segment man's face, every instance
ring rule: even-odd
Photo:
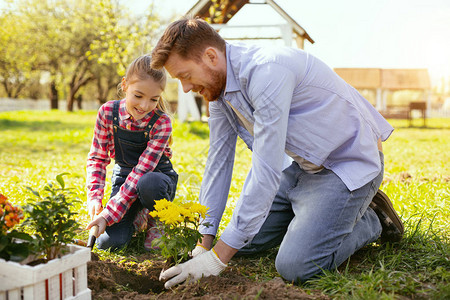
[[[171,77],[179,79],[183,87],[184,92],[194,91],[200,94],[208,101],[213,101],[217,100],[223,90],[224,90],[226,82],[226,71],[219,69],[216,65],[212,63],[208,56],[204,56],[199,62],[190,59],[186,60],[181,57],[176,53],[172,53],[164,66],[171,76]]]

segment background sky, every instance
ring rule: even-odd
[[[303,27],[315,42],[314,45],[305,40],[305,50],[318,57],[332,67],[379,68],[427,68],[434,83],[441,81],[444,76],[445,81],[450,81],[450,0],[275,0],[275,2]],[[167,19],[176,19],[183,16],[198,0],[118,0],[137,14],[144,14],[152,3],[158,14]],[[280,16],[267,5],[245,5],[229,23],[233,25],[248,24],[256,25],[277,24],[285,22]],[[254,2],[261,2],[264,0],[250,0]],[[4,1],[0,0],[1,7]]]
[[[305,50],[318,57],[334,68],[339,67],[405,68],[428,68],[433,81],[439,79],[444,76],[450,80],[450,0],[303,0],[274,0],[281,7],[304,28],[316,43],[305,42]],[[246,5],[228,24],[249,24],[258,25],[283,23],[282,19],[268,5]],[[198,0],[154,0],[155,8],[160,15],[167,18],[177,18],[184,15]],[[152,0],[127,0],[128,6],[137,13],[142,13]]]

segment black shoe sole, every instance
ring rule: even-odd
[[[392,203],[386,194],[379,189],[377,193],[374,197],[370,206],[375,212],[379,218],[382,226],[381,242],[398,242],[402,239],[404,232],[404,227],[402,222],[400,218],[393,207]]]

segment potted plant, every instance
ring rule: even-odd
[[[56,175],[56,182],[48,182],[40,192],[28,188],[33,197],[29,199],[24,207],[25,217],[21,228],[33,233],[33,239],[24,239],[28,251],[35,254],[20,263],[0,259],[0,298],[15,299],[15,298],[28,299],[44,298],[49,299],[91,299],[91,292],[87,287],[87,263],[90,259],[90,249],[70,244],[74,239],[78,225],[75,219],[77,213],[73,211],[74,205],[79,201],[71,190],[65,187],[63,178],[64,174]],[[31,261],[40,263],[30,265]],[[26,235],[18,237],[23,239]]]

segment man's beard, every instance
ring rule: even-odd
[[[218,71],[212,69],[208,66],[205,66],[205,74],[209,74],[209,78],[211,79],[211,83],[204,87],[206,91],[207,92],[203,94],[204,99],[208,101],[214,101],[218,99],[225,87],[226,83],[226,73],[224,74]]]

